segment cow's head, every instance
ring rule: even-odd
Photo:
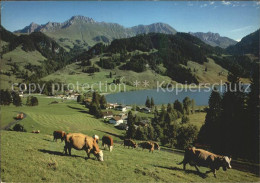
[[[231,162],[231,158],[228,157],[228,156],[224,156],[220,158],[221,162],[221,165],[224,171],[228,170],[227,169],[227,168],[230,169],[232,168],[230,164]]]
[[[98,144],[99,141],[99,136],[97,135],[93,135],[93,139],[95,139]]]
[[[103,156],[103,152],[101,149],[98,153],[98,151],[94,151],[94,155],[96,156],[99,161],[104,161]]]

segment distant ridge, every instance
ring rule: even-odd
[[[156,23],[148,25],[140,25],[128,28],[123,27],[123,26],[116,23],[97,22],[91,18],[83,16],[77,15],[72,17],[68,20],[62,23],[53,22],[49,22],[45,24],[40,25],[34,22],[20,30],[14,31],[14,33],[20,33],[29,34],[33,32],[43,32],[47,35],[53,38],[60,44],[64,47],[70,49],[76,46],[87,48],[91,47],[98,42],[102,42],[106,43],[110,42],[115,39],[126,38],[135,36],[139,34],[156,33],[172,34],[176,34],[178,32],[169,25],[164,23]]]
[[[208,33],[198,32],[192,33],[194,32],[190,32],[188,33],[196,37],[197,37],[203,41],[204,42],[210,45],[215,47],[218,46],[222,48],[227,48],[229,46],[234,45],[238,42],[234,40],[227,37],[223,37],[221,36],[217,33],[207,32]]]

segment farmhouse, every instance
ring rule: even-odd
[[[113,112],[111,111],[104,111],[106,112],[102,112],[104,120],[105,119],[114,117],[113,116]]]
[[[127,130],[128,128],[127,124],[125,123],[121,123],[117,125],[116,124],[116,128],[117,128],[121,130]]]
[[[118,106],[116,106],[115,109],[120,111],[125,112],[127,110],[126,106],[120,105]]]
[[[123,119],[122,118],[118,116],[115,116],[109,120],[109,123],[114,124],[115,124],[115,126],[120,124],[123,123]]]
[[[152,112],[151,111],[151,109],[147,107],[143,107],[142,109],[141,107],[141,112],[148,113]]]
[[[107,103],[107,108],[105,109],[113,109],[119,105],[116,103]]]

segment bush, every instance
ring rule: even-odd
[[[178,130],[177,139],[177,143],[176,147],[180,148],[181,149],[185,149],[191,146],[193,142],[197,139],[198,131],[197,127],[193,125],[189,124],[190,125],[184,125],[180,126],[180,128]]]
[[[182,124],[187,123],[190,121],[189,117],[185,115],[186,116],[182,116],[181,124],[182,122]]]
[[[24,132],[26,132],[26,130],[23,125],[19,124],[17,124],[13,127],[13,131]]]
[[[38,105],[38,101],[37,97],[29,96],[27,98],[26,105],[29,106],[37,106]]]

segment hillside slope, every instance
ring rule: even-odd
[[[43,182],[41,181],[53,182],[134,182],[190,182],[194,181],[199,182],[255,182],[259,180],[254,174],[243,172],[237,170],[231,169],[224,172],[221,168],[217,173],[217,178],[214,178],[213,173],[206,176],[198,174],[194,167],[187,166],[187,171],[184,172],[181,165],[176,165],[183,159],[182,155],[163,151],[150,153],[146,150],[125,148],[119,144],[115,144],[113,151],[103,150],[104,154],[104,162],[100,162],[94,159],[93,154],[89,160],[85,160],[86,154],[84,151],[80,151],[72,150],[72,156],[65,156],[62,154],[64,143],[56,142],[52,142],[52,136],[47,134],[36,134],[3,131],[1,137],[1,180],[5,182]],[[200,168],[201,172],[205,172],[209,169],[204,168]]]
[[[217,33],[207,32],[208,33],[198,32],[192,33],[194,32],[190,32],[188,33],[196,37],[197,37],[203,41],[207,44],[208,44],[215,47],[218,46],[222,48],[227,48],[229,46],[234,45],[238,42],[234,40],[227,37],[223,37],[221,36]]]
[[[257,57],[259,57],[259,39],[260,29],[258,29],[258,30],[248,35],[241,39],[242,40],[235,45],[231,46],[230,46],[226,49],[229,54],[240,55],[248,54],[252,54],[256,56]]]

